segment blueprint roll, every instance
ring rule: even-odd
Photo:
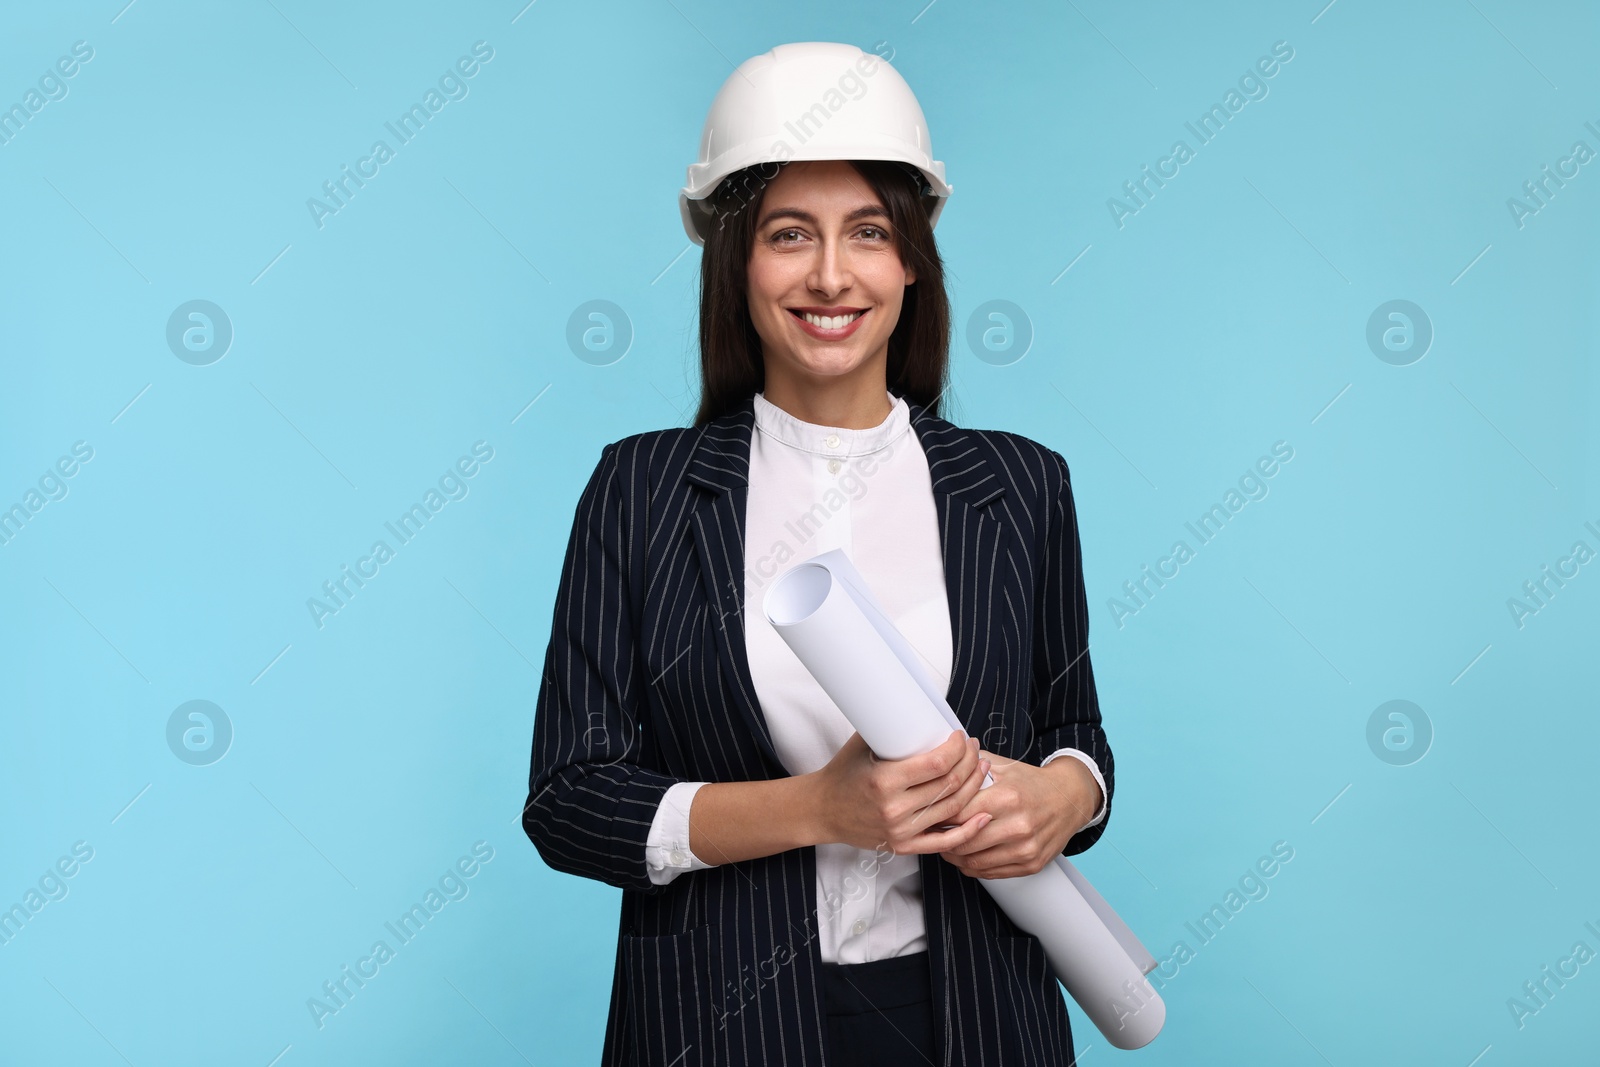
[[[899,631],[888,618],[846,555],[836,548],[790,568],[767,593],[762,607],[770,623],[877,756],[883,759],[902,759],[936,748],[954,730],[966,730]],[[1041,941],[1054,972],[1089,1019],[1115,1048],[1136,1050],[1153,1040],[1165,1022],[1165,1005],[1146,977],[1157,961],[1075,867],[1062,855],[1029,876],[979,880],[1012,922]]]

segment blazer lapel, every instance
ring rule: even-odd
[[[993,598],[999,582],[998,568],[1006,546],[1006,526],[984,510],[1006,493],[1005,485],[995,474],[972,435],[912,403],[912,422],[928,462],[937,512],[952,635],[952,667],[946,699],[970,733],[982,737],[974,719],[985,702],[980,698],[991,680],[983,667],[991,633]]]
[[[706,425],[685,472],[685,479],[707,491],[690,517],[708,600],[718,615],[719,663],[733,693],[737,710],[776,774],[785,773],[756,697],[747,655],[744,617],[745,601],[744,534],[748,488],[750,441],[754,426],[753,400],[747,400],[741,408]]]

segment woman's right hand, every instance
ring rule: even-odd
[[[980,788],[988,771],[988,759],[980,757],[978,740],[955,730],[947,740],[926,753],[900,760],[878,760],[858,733],[854,733],[824,768],[816,772],[821,828],[825,841],[846,843],[858,848],[906,854],[946,852],[967,842],[992,818],[983,811],[947,830],[930,830],[955,819]]]

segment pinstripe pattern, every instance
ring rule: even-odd
[[[525,830],[547,865],[623,889],[612,993],[603,1049],[604,1067],[768,1064],[817,1067],[825,1064],[813,847],[692,872],[662,887],[651,882],[643,857],[649,826],[664,793],[674,782],[772,779],[786,775],[754,694],[743,636],[743,541],[753,404],[702,428],[653,431],[608,445],[580,500],[563,566],[537,702]],[[958,428],[912,404],[912,423],[928,460],[940,529],[954,645],[948,699],[963,723],[992,752],[1033,763],[1058,747],[1078,747],[1095,761],[1106,781],[1107,819],[1070,839],[1067,856],[1087,850],[1106,829],[1114,777],[1087,653],[1087,609],[1068,467],[1059,454],[1016,434]],[[942,1065],[1062,1067],[1073,1060],[1065,1002],[1038,941],[1012,924],[982,887],[936,855],[922,855],[921,869]]]

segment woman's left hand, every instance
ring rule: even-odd
[[[1063,756],[1044,768],[979,750],[990,762],[994,784],[978,791],[954,822],[960,823],[985,810],[993,818],[964,846],[938,854],[969,876],[984,878],[1016,877],[1036,873],[1063,851],[1068,841],[1093,817],[1100,804],[1100,789],[1087,767],[1075,757]]]

